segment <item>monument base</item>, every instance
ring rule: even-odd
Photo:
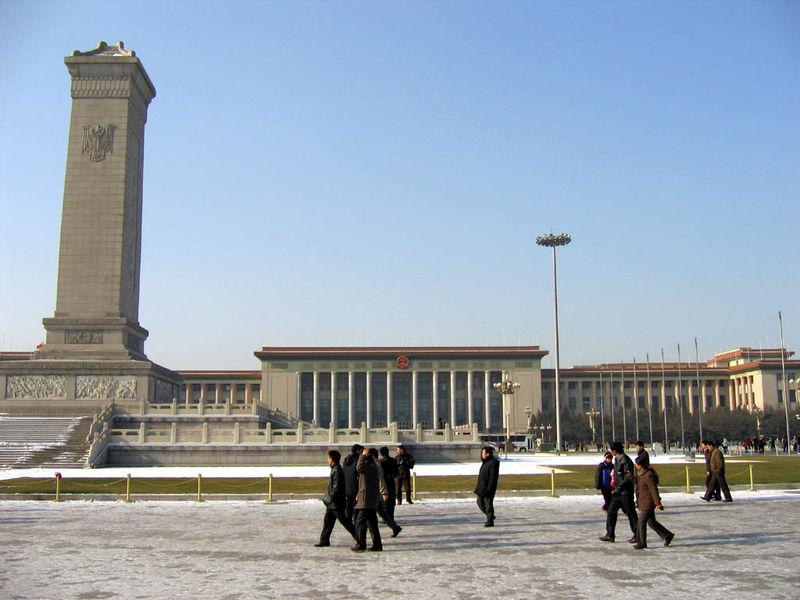
[[[113,402],[119,412],[140,413],[146,403],[169,403],[177,396],[183,379],[181,375],[150,361],[126,360],[31,359],[27,360],[0,362],[0,413],[19,416],[26,415],[48,415],[53,416],[94,415]]]

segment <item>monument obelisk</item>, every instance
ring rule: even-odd
[[[47,339],[31,360],[0,363],[0,408],[37,408],[32,412],[59,412],[59,408],[73,407],[78,412],[113,401],[121,405],[171,401],[182,379],[180,375],[147,360],[143,344],[149,333],[138,323],[142,219],[142,197],[144,130],[148,106],[156,91],[140,60],[120,42],[113,46],[101,41],[96,49],[85,52],[75,51],[64,60],[71,76],[72,111],[69,128],[60,242],[56,307],[53,317],[43,319]]]
[[[71,76],[72,113],[70,121],[61,229],[56,307],[54,317],[42,320],[47,333],[45,346],[36,353],[37,358],[145,359],[144,342],[149,333],[138,324],[140,268],[144,129],[149,104],[155,93],[155,88],[134,52],[125,50],[123,44],[109,46],[101,42],[97,49],[86,52],[76,51],[64,59]]]

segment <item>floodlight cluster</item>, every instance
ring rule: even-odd
[[[552,247],[568,245],[571,241],[571,235],[564,233],[556,235],[554,234],[547,234],[537,237],[536,242],[538,245]]]

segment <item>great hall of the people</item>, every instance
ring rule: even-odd
[[[503,430],[502,396],[493,386],[505,376],[521,385],[509,404],[511,429],[518,431],[526,429],[531,417],[554,409],[554,369],[542,369],[542,359],[549,353],[537,346],[517,347],[399,347],[368,348],[348,347],[266,347],[254,353],[262,365],[261,371],[177,371],[185,378],[179,393],[179,403],[246,404],[259,401],[275,410],[319,427],[354,428],[365,422],[367,427],[384,427],[395,421],[401,429],[437,428],[446,423],[453,427],[475,423],[480,431],[499,431]],[[648,398],[653,409],[677,408],[679,396],[689,413],[719,407],[767,410],[784,408],[783,372],[793,382],[800,373],[800,360],[791,360],[792,352],[786,352],[782,363],[780,349],[739,348],[715,354],[714,358],[702,363],[649,362],[614,363],[560,368],[560,401],[562,408],[583,413],[624,407],[646,409]],[[797,389],[788,389],[791,412],[797,410]]]

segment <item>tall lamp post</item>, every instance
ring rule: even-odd
[[[553,262],[554,317],[555,385],[555,404],[556,438],[556,454],[560,453],[561,447],[560,408],[560,366],[559,343],[558,320],[557,285],[556,250],[557,246],[565,246],[571,242],[571,236],[565,233],[555,235],[551,233],[537,237],[536,241],[537,245],[544,246],[552,248]]]
[[[786,435],[787,445],[789,449],[789,453],[791,453],[791,436],[790,429],[789,408],[790,398],[789,398],[785,366],[785,354],[786,354],[783,335],[782,314],[780,310],[778,312],[780,328],[781,350],[781,362],[783,391],[783,402],[785,410],[786,426]]]
[[[589,420],[589,424],[591,429],[592,435],[592,445],[594,448],[596,441],[596,432],[595,419],[600,413],[593,408],[585,413]]]
[[[495,390],[502,394],[504,418],[506,431],[506,445],[507,449],[510,441],[511,419],[511,399],[520,387],[520,383],[511,381],[507,376],[507,372],[503,372],[502,380],[493,384]]]

